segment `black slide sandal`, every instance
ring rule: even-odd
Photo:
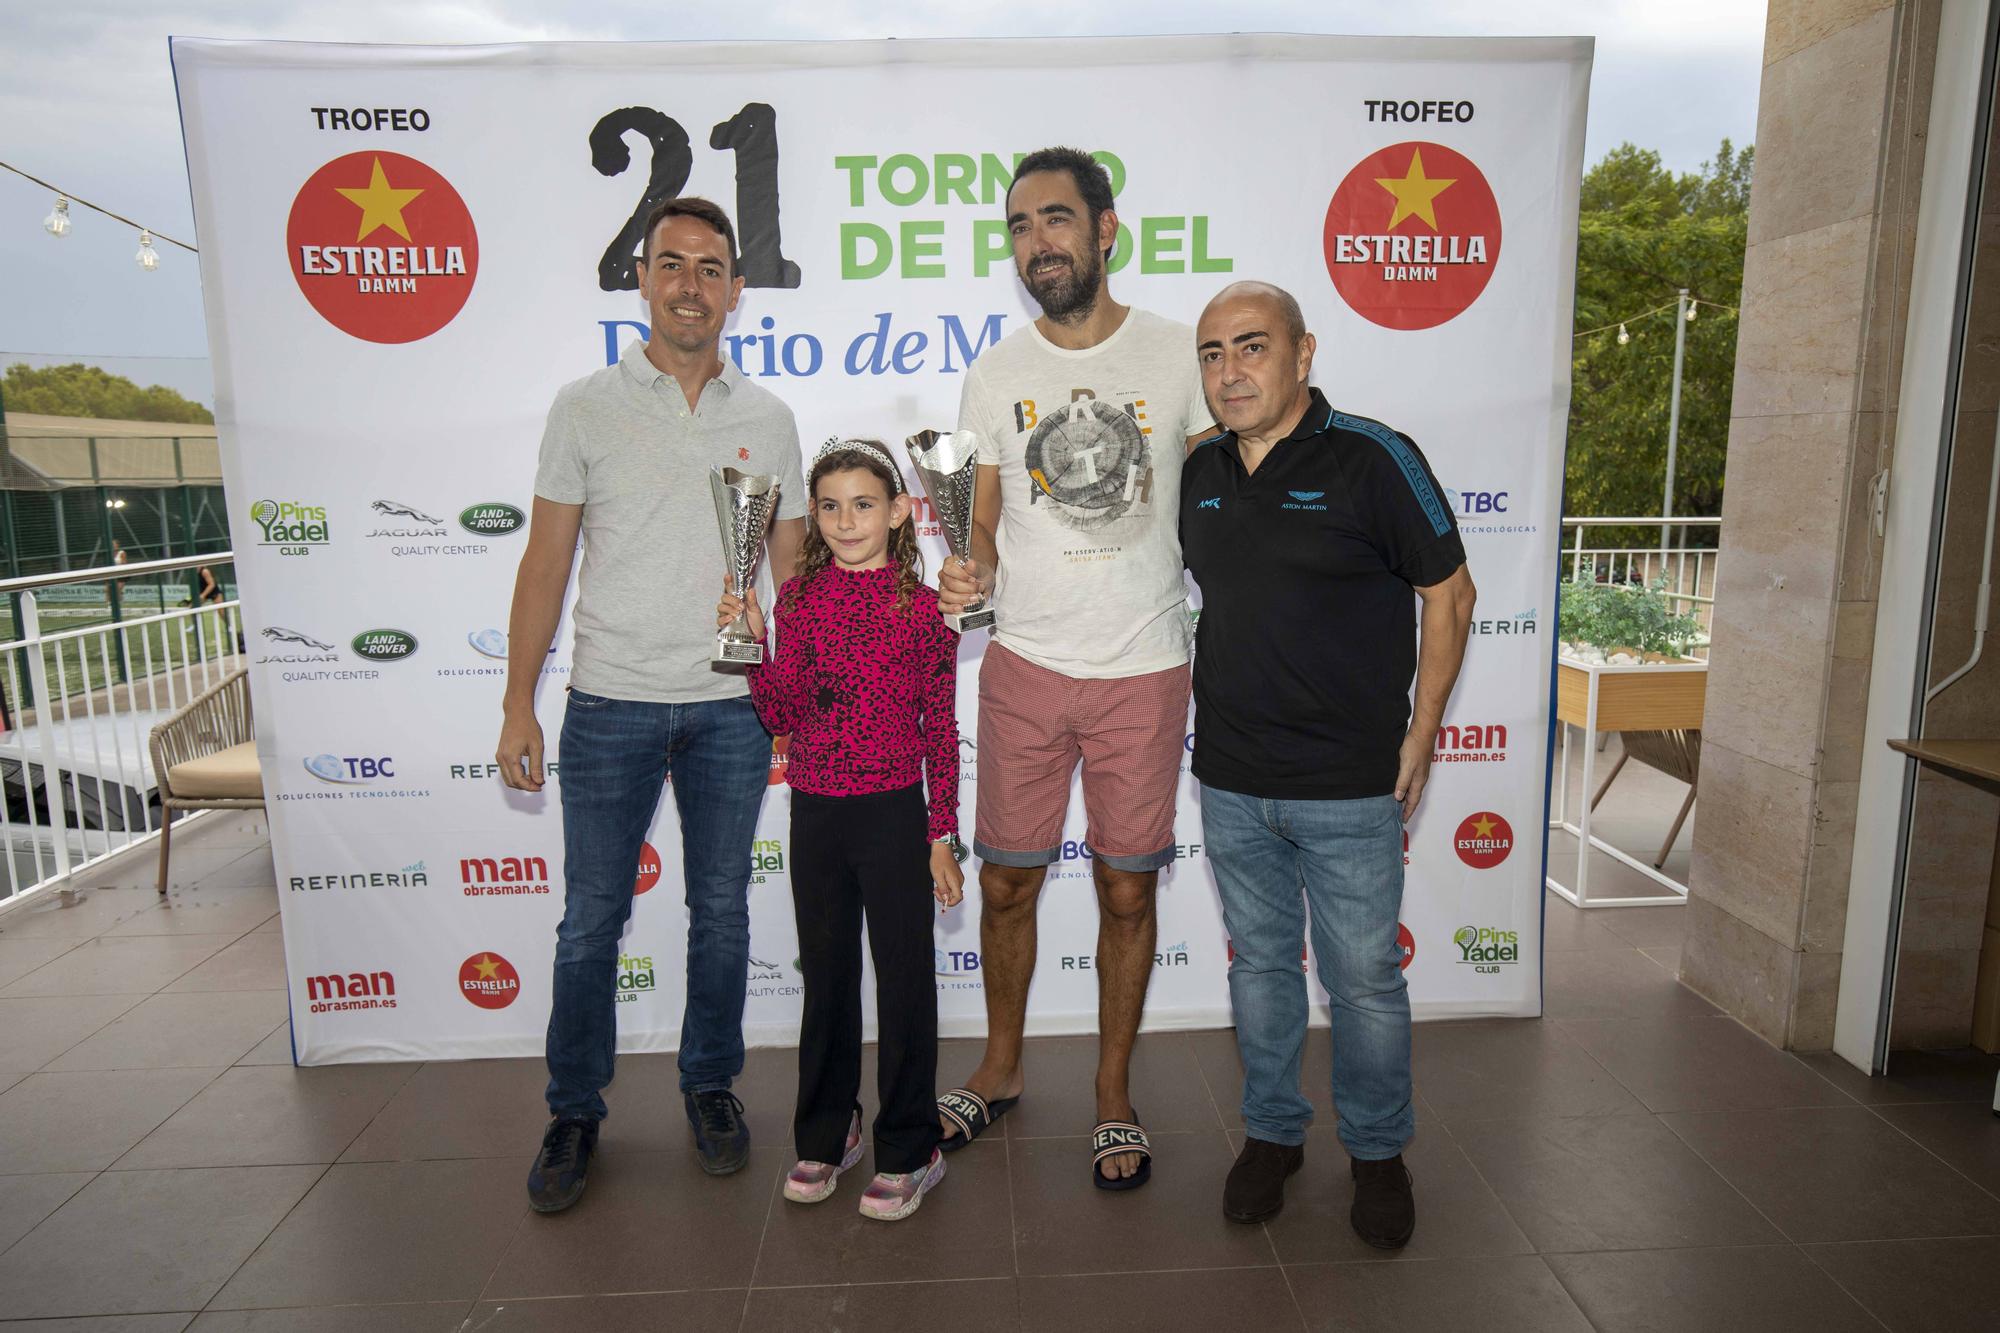
[[[1132,1121],[1103,1121],[1096,1126],[1093,1133],[1094,1154],[1091,1165],[1093,1181],[1097,1188],[1109,1191],[1125,1191],[1140,1188],[1150,1180],[1152,1163],[1149,1138],[1137,1121],[1136,1111]],[[1137,1171],[1129,1177],[1107,1178],[1099,1168],[1107,1157],[1135,1151],[1143,1155]]]
[[[941,1139],[938,1147],[946,1153],[957,1151],[975,1140],[1000,1119],[1019,1101],[1019,1096],[997,1099],[990,1103],[968,1088],[955,1088],[936,1099],[940,1116],[958,1129],[958,1134]]]

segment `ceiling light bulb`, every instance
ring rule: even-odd
[[[159,256],[153,245],[150,230],[142,229],[139,249],[135,255],[135,259],[142,269],[151,272],[159,267]]]
[[[71,219],[69,213],[69,202],[67,198],[59,195],[52,211],[43,221],[44,228],[53,237],[60,239],[67,234],[71,226]]]

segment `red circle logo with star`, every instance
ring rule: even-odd
[[[662,866],[660,854],[649,841],[642,841],[640,859],[636,870],[634,896],[643,894],[657,885],[662,873]]]
[[[1355,165],[1336,190],[1327,209],[1323,237],[1325,260],[1335,288],[1356,313],[1381,327],[1407,331],[1438,327],[1467,310],[1485,289],[1501,253],[1501,221],[1497,202],[1483,174],[1468,158],[1443,144],[1411,141],[1384,147]]]
[[[1467,865],[1476,869],[1492,868],[1506,859],[1513,847],[1513,833],[1507,820],[1496,812],[1482,811],[1467,817],[1456,830],[1454,846],[1458,856]]]
[[[299,190],[291,209],[287,231],[288,264],[306,299],[329,323],[356,338],[382,344],[412,343],[439,331],[457,315],[469,297],[478,269],[478,241],[472,218],[462,198],[442,175],[414,158],[388,151],[361,151],[336,158],[318,169]]]
[[[517,971],[506,959],[496,953],[484,952],[466,959],[458,972],[461,992],[469,1002],[483,1009],[500,1009],[509,1006],[519,995],[520,983]]]
[[[1414,936],[1403,923],[1398,922],[1397,936],[1399,955],[1399,967],[1406,971],[1414,959]]]

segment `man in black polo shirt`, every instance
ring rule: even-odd
[[[1442,715],[1462,660],[1475,596],[1454,518],[1430,469],[1412,441],[1378,422],[1337,412],[1308,381],[1315,344],[1291,295],[1263,283],[1235,283],[1209,303],[1196,332],[1206,396],[1224,432],[1194,449],[1182,472],[1180,526],[1186,563],[1204,592],[1192,686],[1197,710],[1192,770],[1201,783],[1205,837],[1234,951],[1229,977],[1244,1079],[1245,1146],[1225,1184],[1225,1215],[1257,1223],[1280,1211],[1285,1178],[1300,1167],[1312,1106],[1299,1090],[1309,1002],[1300,964],[1308,908],[1320,978],[1332,1000],[1333,1094],[1356,1188],[1351,1223],[1370,1245],[1399,1249],[1414,1231],[1414,1199],[1401,1152],[1413,1132],[1409,1006],[1397,939],[1403,880],[1401,827],[1419,804]],[[1423,603],[1420,647],[1411,589]],[[1414,717],[1406,692],[1416,675]]]

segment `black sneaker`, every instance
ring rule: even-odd
[[[1229,1220],[1248,1224],[1261,1223],[1277,1215],[1282,1210],[1285,1179],[1302,1168],[1303,1146],[1277,1144],[1250,1136],[1227,1177],[1222,1209]]]
[[[585,1188],[589,1161],[598,1139],[599,1123],[593,1118],[559,1118],[551,1121],[544,1135],[540,1151],[527,1179],[531,1205],[536,1212],[551,1213],[567,1209],[579,1199]]]
[[[727,1175],[740,1170],[749,1158],[750,1132],[743,1118],[744,1107],[740,1100],[727,1090],[709,1090],[683,1094],[686,1113],[695,1132],[696,1148],[702,1169],[710,1175]]]
[[[1415,1211],[1410,1173],[1400,1154],[1384,1160],[1352,1160],[1351,1167],[1356,1190],[1350,1216],[1351,1224],[1359,1236],[1370,1245],[1382,1249],[1399,1249],[1407,1243],[1414,1231]]]

